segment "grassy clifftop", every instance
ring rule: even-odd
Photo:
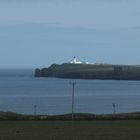
[[[66,63],[61,65],[55,64],[51,65],[49,68],[37,69],[35,71],[35,76],[38,77],[49,77],[66,78],[83,79],[106,79],[123,80],[140,80],[140,66],[138,65],[120,65],[102,64],[72,64]]]

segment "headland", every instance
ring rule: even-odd
[[[58,64],[52,64],[50,67],[46,68],[38,69],[40,68],[35,69],[35,77],[52,77],[61,78],[80,79],[90,79],[109,80],[140,80],[140,65],[119,65],[113,64],[97,63],[93,63],[77,61],[75,57],[74,56],[74,60],[68,63],[64,63],[60,65]]]

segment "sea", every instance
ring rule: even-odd
[[[72,82],[76,83],[74,87],[74,112],[79,113],[107,114],[111,114],[115,112],[117,113],[121,113],[136,112],[140,111],[140,81],[133,81],[111,80],[86,80],[74,79],[76,80],[69,79],[47,78],[38,78],[34,77],[34,69],[22,70],[17,69],[15,70],[11,69],[6,70],[2,69],[4,70],[0,70],[0,111],[10,112],[14,112],[24,114],[33,115],[31,114],[46,115],[53,115],[71,113],[72,109],[72,95],[73,91]]]

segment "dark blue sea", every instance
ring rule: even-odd
[[[34,114],[34,107],[36,104],[36,110],[37,114],[47,114],[49,115],[58,114],[71,113],[71,107],[72,87],[70,83],[74,81],[70,79],[44,78],[34,78],[34,70],[0,70],[0,111],[8,111],[20,113],[25,114]],[[76,83],[75,87],[74,110],[76,112],[89,113],[104,114],[113,112],[113,108],[112,103],[115,103],[116,111],[118,113],[131,112],[135,112],[140,111],[140,81],[116,81],[110,80],[106,81],[102,80],[74,80]]]

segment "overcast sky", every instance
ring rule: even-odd
[[[73,56],[77,56],[80,59],[89,61],[93,62],[97,61],[100,62],[122,64],[140,64],[140,38],[139,40],[140,32],[140,0],[0,0],[0,68],[28,68],[43,67],[48,66],[53,63],[61,63],[69,61]]]

